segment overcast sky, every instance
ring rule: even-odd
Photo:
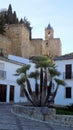
[[[70,53],[73,52],[73,0],[0,0],[0,9],[4,8],[8,8],[9,4],[13,5],[12,6],[13,11],[16,11],[17,15],[19,19],[22,18],[26,17],[30,22],[32,27],[33,27],[32,32],[32,37],[35,38],[43,38],[44,40],[44,34],[45,26],[46,28],[49,23],[50,23],[54,30],[54,37],[59,38],[61,39],[62,45],[62,54]]]

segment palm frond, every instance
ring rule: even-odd
[[[27,74],[26,73],[28,69],[29,71],[30,65],[25,65],[22,67],[17,69],[16,72],[19,76],[21,73]]]
[[[60,76],[61,73],[56,69],[52,68],[53,69],[48,69],[51,76],[52,77],[56,76]]]
[[[31,72],[29,75],[29,78],[32,78],[37,79],[39,76],[39,71],[37,69],[35,72]]]
[[[17,74],[12,74],[15,76],[19,76],[21,74],[15,73]]]
[[[18,84],[21,85],[25,83],[27,79],[27,76],[23,76],[25,77],[18,78],[17,81]]]
[[[32,60],[32,63],[33,61],[36,65],[36,68],[42,67],[45,68],[54,66],[54,64],[53,59],[52,61],[49,57],[45,56],[36,56],[38,57],[34,57]]]
[[[54,79],[58,85],[66,86],[64,85],[66,85],[65,81],[61,80],[57,78]]]

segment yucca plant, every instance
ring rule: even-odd
[[[26,65],[21,68],[17,69],[16,74],[17,75],[21,77],[18,80],[17,78],[17,82],[22,88],[23,86],[23,90],[28,100],[35,106],[44,106],[48,105],[52,102],[53,102],[54,99],[56,95],[57,91],[59,87],[59,85],[61,85],[65,86],[65,82],[64,81],[59,79],[60,78],[56,78],[60,75],[60,72],[57,71],[56,66],[53,60],[50,58],[46,56],[36,56],[38,57],[33,57],[32,60],[33,63],[35,63],[35,67],[34,71],[29,74],[26,72],[29,71],[30,67],[29,65]],[[30,83],[31,78],[34,78],[35,82],[34,89],[35,87],[34,96],[33,93],[32,87]],[[53,83],[55,83],[55,85],[53,93],[52,92],[53,87]]]

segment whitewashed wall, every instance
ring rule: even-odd
[[[69,79],[65,80],[66,84],[66,88],[67,86],[72,88],[72,98],[71,99],[67,98],[65,98],[65,87],[61,86],[59,87],[55,100],[55,104],[64,105],[68,105],[72,103],[73,103],[73,79]],[[72,73],[73,71],[73,59],[68,59],[70,60],[63,60],[55,61],[56,65],[57,65],[57,69],[61,72],[61,76],[59,78],[63,80],[63,72],[65,72],[65,65],[68,64],[72,64]]]
[[[6,78],[4,79],[0,79],[0,84],[4,84],[7,85],[7,89],[6,98],[6,102],[9,102],[10,86],[11,85],[15,86],[14,87],[14,102],[19,102],[20,100],[20,86],[18,86],[17,81],[16,83],[17,78],[18,77],[13,75],[16,73],[17,68],[20,68],[22,66],[14,63],[11,63],[6,61],[0,60],[0,63],[4,63],[4,71],[6,71]]]
[[[0,80],[0,83],[4,83],[8,85],[7,98],[7,102],[9,102],[9,101],[8,97],[9,99],[8,93],[9,95],[9,85],[14,85],[15,87],[14,102],[23,102],[28,100],[24,97],[20,97],[20,86],[18,86],[18,83],[17,85],[16,80],[18,77],[13,75],[16,71],[17,67],[18,68],[22,66],[12,63],[10,63],[2,61],[3,62],[5,63],[5,71],[7,71],[7,76],[6,80]],[[71,87],[72,89],[72,97],[71,99],[65,98],[65,87],[61,86],[60,85],[55,99],[55,104],[63,105],[67,105],[71,103],[73,103],[73,79],[69,79],[71,80],[65,80],[66,84],[66,86]],[[73,71],[73,60],[71,59],[69,60],[61,60],[55,61],[56,65],[57,65],[57,69],[61,72],[61,74],[59,78],[63,80],[63,72],[65,72],[65,65],[68,64],[72,64],[72,73]],[[31,71],[34,71],[34,64],[30,63],[31,62],[27,59],[21,57],[13,56],[12,57],[10,54],[9,59],[13,59],[12,60],[26,64],[30,64],[31,66],[29,74]],[[34,80],[31,80],[31,84],[33,91],[34,89],[34,82],[35,84]]]

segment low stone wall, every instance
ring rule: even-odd
[[[44,110],[42,106],[42,108],[40,107],[31,107],[33,106],[29,107],[31,106],[26,106],[14,105],[12,109],[14,113],[15,112],[17,114],[19,114],[25,117],[33,118],[38,120],[42,120],[40,121],[44,120],[48,122],[52,121],[50,122],[54,124],[55,123],[57,125],[69,126],[73,127],[73,116],[65,115],[58,115],[56,114],[56,110],[54,108],[50,108],[44,107]]]
[[[73,116],[67,115],[55,115],[53,120],[57,123],[60,124],[64,125],[71,126],[73,127]]]
[[[47,120],[51,117],[53,118],[54,117],[56,113],[55,109],[52,108],[51,110],[51,108],[43,107],[42,108],[40,107],[26,106],[15,105],[14,107],[13,105],[13,111],[16,113],[27,116],[28,117],[29,117],[42,120]],[[44,118],[45,118],[46,119],[44,119]]]

